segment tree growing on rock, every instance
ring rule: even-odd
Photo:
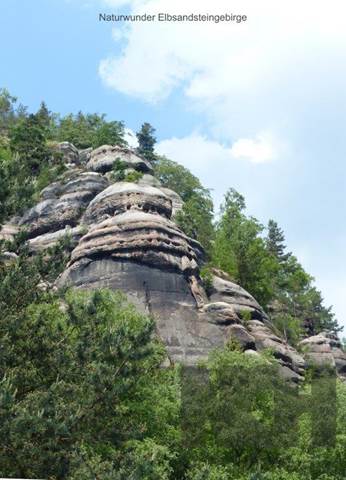
[[[138,141],[138,146],[137,150],[139,154],[145,158],[150,161],[155,161],[156,159],[154,149],[156,142],[155,132],[155,128],[150,125],[149,123],[145,122],[142,126],[139,132],[135,133]]]

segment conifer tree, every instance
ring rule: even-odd
[[[154,147],[156,143],[156,139],[154,135],[155,133],[155,129],[149,123],[145,122],[142,126],[140,131],[136,134],[139,144],[138,149],[138,153],[148,160],[151,161],[155,161]]]
[[[285,253],[286,245],[284,244],[285,240],[284,232],[283,231],[274,220],[270,219],[268,223],[268,232],[266,240],[266,245],[269,252],[276,257],[276,259],[280,262],[287,260],[291,253]]]

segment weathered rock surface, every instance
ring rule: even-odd
[[[24,215],[19,222],[19,226],[25,228],[29,238],[63,229],[67,225],[73,227],[77,226],[78,221],[91,199],[108,185],[108,181],[100,175],[93,172],[84,172],[73,176],[64,185],[57,182],[43,190],[42,194],[44,199],[28,211]]]
[[[67,237],[70,239],[71,247],[75,247],[82,236],[85,232],[84,227],[79,225],[79,226],[71,228],[70,226],[66,226],[66,227],[60,230],[50,233],[40,235],[28,240],[28,247],[31,252],[36,253],[43,251],[48,248],[52,247],[60,240]]]
[[[9,224],[4,224],[0,230],[0,242],[1,240],[8,241],[13,241],[14,237],[18,232],[20,228],[16,225],[12,223],[7,223]]]
[[[269,326],[258,320],[250,320],[247,325],[249,331],[255,340],[256,349],[259,350],[267,349],[271,351],[274,356],[279,362],[282,368],[282,371],[285,377],[292,381],[297,382],[303,379],[305,367],[305,360],[297,351],[281,338],[273,333]]]
[[[328,332],[322,332],[317,335],[309,337],[301,341],[300,344],[306,352],[305,354],[307,359],[308,364],[318,367],[329,367],[336,368],[337,373],[342,377],[346,379],[346,354],[342,349],[341,342],[335,334]]]
[[[79,151],[66,142],[59,146],[69,165],[68,172],[41,192],[40,202],[17,221],[4,226],[0,233],[0,237],[11,239],[19,228],[25,228],[29,235],[28,248],[35,253],[52,246],[61,238],[68,235],[73,249],[66,269],[56,282],[56,286],[71,286],[87,289],[105,287],[123,291],[140,310],[155,316],[157,333],[165,344],[170,359],[192,365],[207,357],[210,350],[234,340],[246,354],[256,355],[269,348],[278,361],[283,375],[291,381],[298,382],[303,378],[305,362],[301,355],[274,332],[268,317],[256,300],[223,272],[214,269],[212,287],[208,296],[198,273],[204,254],[200,244],[183,233],[174,222],[174,215],[184,206],[181,197],[171,190],[163,187],[153,175],[151,165],[130,149],[106,145],[94,150]],[[309,346],[312,355],[323,355],[333,360],[340,372],[346,372],[346,359],[337,340],[325,336],[316,340],[306,339],[304,344]],[[111,170],[119,158],[130,171],[140,171],[144,175],[136,182],[112,182]]]
[[[58,143],[55,147],[55,151],[56,151],[62,155],[63,159],[64,162],[67,167],[77,165],[79,165],[80,161],[79,152],[78,150],[72,143],[68,142],[60,142],[62,143]]]
[[[210,323],[200,319],[195,299],[191,291],[188,280],[181,273],[143,264],[121,259],[117,260],[110,257],[93,259],[84,258],[77,263],[73,263],[60,279],[64,285],[66,280],[77,287],[91,289],[103,287],[124,291],[131,302],[135,304],[140,311],[154,315],[156,322],[158,335],[166,345],[168,356],[174,361],[181,361],[188,365],[194,365],[201,359],[206,358],[210,350],[224,344],[227,339],[227,332]]]
[[[118,159],[124,164],[126,168],[131,168],[144,173],[152,173],[152,168],[149,162],[135,154],[132,150],[116,146],[104,145],[92,151],[90,155],[90,159],[87,164],[87,169],[98,172],[104,173],[111,170],[115,164]]]
[[[214,302],[224,302],[232,304],[236,313],[240,318],[248,316],[252,319],[256,319],[264,321],[268,318],[262,308],[258,303],[248,292],[238,285],[232,282],[225,276],[223,278],[214,274],[212,288],[210,295],[210,300]],[[220,274],[216,269],[214,272]]]
[[[97,195],[90,203],[84,215],[84,220],[88,223],[94,223],[98,220],[108,218],[111,216],[121,214],[133,209],[149,213],[156,213],[167,218],[171,218],[172,208],[172,203],[168,197],[159,189],[155,187],[140,185],[133,183],[123,182],[119,182],[112,185]]]
[[[167,188],[161,187],[161,191],[163,192],[171,199],[172,203],[172,216],[173,216],[183,208],[184,203],[181,197],[177,193],[172,190]]]

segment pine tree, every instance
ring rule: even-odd
[[[10,136],[10,147],[13,152],[19,155],[21,162],[27,170],[29,175],[33,174],[36,175],[47,160],[49,156],[49,152],[46,144],[47,128],[43,126],[39,118],[35,114],[31,114],[26,118],[22,119],[12,130]]]
[[[49,128],[51,119],[51,113],[47,107],[46,103],[43,100],[40,105],[40,107],[35,116],[42,125],[43,126]]]
[[[156,158],[154,152],[154,148],[156,141],[155,135],[155,130],[149,123],[145,122],[142,126],[140,131],[136,133],[139,145],[137,150],[139,154],[145,158],[150,161],[155,161]]]
[[[285,243],[285,238],[283,230],[278,226],[277,222],[271,219],[268,223],[268,232],[266,242],[267,249],[271,254],[275,256],[280,263],[287,260],[292,253],[285,253],[286,247]]]

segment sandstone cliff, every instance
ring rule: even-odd
[[[307,360],[276,334],[265,312],[252,296],[238,285],[234,284],[223,272],[214,270],[211,288],[207,295],[200,277],[200,269],[204,254],[202,246],[184,234],[174,222],[174,215],[182,206],[183,202],[175,192],[161,186],[153,174],[151,164],[130,149],[106,145],[94,150],[79,151],[72,145],[65,142],[57,147],[63,155],[68,170],[61,179],[42,190],[39,203],[21,217],[4,226],[0,235],[8,239],[21,229],[25,229],[28,236],[28,245],[33,254],[50,246],[66,235],[70,236],[72,248],[70,259],[66,269],[56,282],[56,286],[71,286],[88,289],[104,287],[123,291],[139,309],[155,316],[158,334],[166,346],[168,357],[172,362],[180,361],[193,366],[214,348],[219,347],[234,339],[247,354],[255,354],[264,349],[270,348],[278,361],[283,375],[288,379],[297,382],[303,377]],[[335,365],[341,375],[346,375],[346,356],[335,338],[321,334],[301,342],[308,352],[307,358]],[[114,168],[120,160],[123,166],[125,181],[115,181]],[[126,175],[132,172],[140,172],[135,182],[126,181]]]

